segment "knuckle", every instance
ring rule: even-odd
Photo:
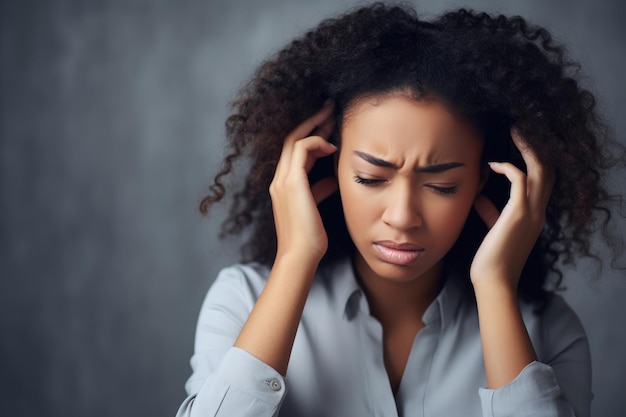
[[[306,142],[306,138],[302,138],[304,139],[297,140],[294,144],[294,152],[298,150],[300,150],[305,147]]]
[[[295,142],[294,146],[293,153],[300,152],[306,152],[307,148],[308,141],[306,140],[309,138],[304,138]]]
[[[322,137],[318,135],[312,135],[301,139],[296,142],[295,145],[297,148],[302,149],[308,150],[314,147],[320,143],[320,141],[324,141],[326,140]]]
[[[283,176],[276,176],[272,181],[269,188],[271,193],[272,192],[276,193],[279,192],[284,186],[285,180]]]
[[[515,167],[514,168],[516,168],[513,170],[511,175],[518,181],[522,182],[526,180],[527,177],[525,173]]]

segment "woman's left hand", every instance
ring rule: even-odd
[[[541,164],[536,155],[525,142],[516,128],[511,128],[511,138],[521,153],[527,168],[527,175],[511,163],[490,163],[491,169],[496,173],[505,175],[511,183],[510,198],[500,214],[491,201],[481,194],[474,203],[474,208],[490,229],[474,257],[470,270],[470,277],[475,289],[482,286],[504,285],[509,290],[516,292],[520,276],[525,263],[545,224],[546,210],[554,184],[554,175],[549,169]]]

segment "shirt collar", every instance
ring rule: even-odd
[[[359,312],[361,303],[366,301],[362,290],[357,280],[350,257],[346,256],[327,264],[321,271],[335,310],[350,322]],[[469,290],[468,285],[456,273],[448,273],[445,284],[436,298],[426,310],[422,319],[427,326],[440,320],[442,327],[454,319],[465,292]]]
[[[358,310],[359,299],[362,295],[362,290],[356,278],[351,261],[351,257],[346,256],[333,261],[325,266],[325,268],[321,271],[323,276],[324,281],[332,301],[331,302],[336,311],[348,320],[354,318]]]
[[[453,273],[448,273],[443,287],[436,298],[427,309],[423,316],[423,322],[427,325],[440,321],[442,328],[454,320],[462,303],[462,299],[465,293],[469,288],[465,285],[460,277]]]

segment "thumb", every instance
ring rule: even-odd
[[[496,207],[488,198],[483,195],[478,195],[474,202],[474,208],[489,229],[491,229],[498,219],[500,215],[500,213]]]

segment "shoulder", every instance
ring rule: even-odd
[[[257,263],[239,263],[222,269],[209,289],[202,306],[202,318],[227,315],[243,322],[252,310],[266,284],[271,270],[270,266]],[[350,259],[346,258],[332,262],[323,263],[319,266],[307,297],[307,304],[308,310],[318,310],[324,306],[333,306],[343,311],[345,304],[352,293],[359,289],[351,267]]]
[[[259,263],[248,263],[246,264],[235,264],[224,268],[220,271],[206,294],[202,307],[202,314],[205,315],[211,312],[230,312],[231,315],[241,316],[243,320],[252,309],[262,290],[269,274],[269,268]]]
[[[218,274],[209,291],[241,291],[248,292],[259,295],[265,284],[270,272],[270,267],[259,263],[239,263],[223,268]]]
[[[265,286],[272,267],[256,262],[250,263],[240,263],[231,265],[220,270],[207,295],[209,298],[217,296],[221,298],[225,295],[237,295],[256,300]],[[311,291],[327,290],[327,287],[333,287],[337,282],[337,276],[342,275],[350,275],[346,269],[349,269],[349,262],[342,260],[341,261],[321,264],[316,273],[316,277],[313,282]]]

